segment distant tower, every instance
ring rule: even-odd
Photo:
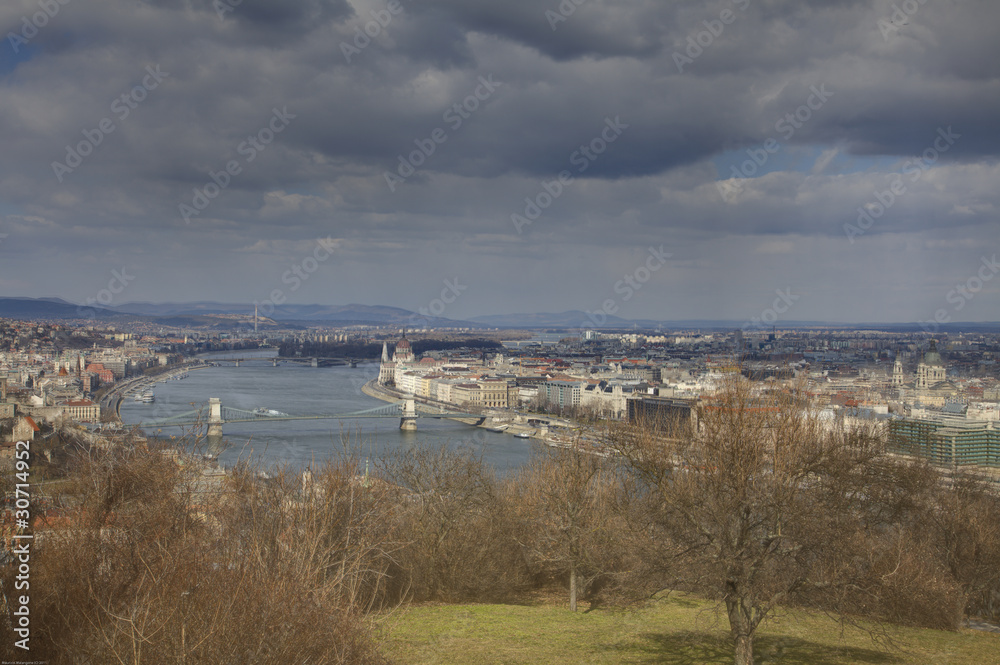
[[[903,367],[901,358],[897,355],[894,365],[892,379],[892,385],[898,387],[903,385]]]
[[[390,385],[394,384],[395,376],[395,369],[396,363],[390,360],[386,342],[384,342],[379,372],[378,384],[383,385]]]
[[[255,304],[254,326],[254,331],[255,335],[257,334],[258,330],[258,306],[259,305]]]

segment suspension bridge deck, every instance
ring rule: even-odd
[[[483,415],[441,409],[413,402],[412,400],[402,400],[369,409],[335,414],[294,414],[262,413],[210,403],[197,409],[166,418],[142,421],[138,424],[143,428],[188,427],[205,425],[214,426],[230,423],[271,423],[307,420],[350,420],[366,418],[399,418],[466,419],[483,420]],[[407,401],[411,402],[410,410],[407,410]]]

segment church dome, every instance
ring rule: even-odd
[[[924,364],[930,366],[943,366],[943,362],[941,356],[936,347],[936,342],[932,339],[928,350],[924,355],[923,360]]]

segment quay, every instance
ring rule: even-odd
[[[212,366],[197,360],[190,363],[174,368],[162,373],[150,376],[146,375],[133,377],[115,385],[100,401],[101,414],[112,413],[112,418],[110,422],[122,425],[120,409],[126,395],[149,387],[157,383],[194,370],[206,368]]]
[[[530,439],[540,442],[550,447],[572,449],[595,454],[604,455],[608,454],[597,449],[596,442],[586,437],[575,439],[559,436],[549,431],[547,427],[534,427],[516,423],[511,423],[504,431],[509,434],[524,433],[528,434]],[[383,401],[396,402],[401,399],[410,399],[411,395],[406,395],[387,386],[378,383],[376,378],[362,385],[361,391],[366,395]],[[449,419],[468,425],[490,429],[487,415],[477,419],[454,417]],[[449,404],[421,397],[412,397],[417,402],[429,407],[438,408],[456,408],[455,404]],[[581,447],[582,442],[588,443],[590,447]]]
[[[364,394],[386,402],[397,402],[401,400],[410,400],[428,407],[442,409],[449,408],[454,409],[455,405],[438,402],[425,398],[409,395],[377,383],[377,380],[373,379],[362,386],[361,390]],[[486,416],[481,417],[447,417],[447,419],[475,427],[485,422]],[[415,429],[415,427],[405,427],[401,425],[401,429]]]

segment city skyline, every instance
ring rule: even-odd
[[[814,8],[788,1],[730,0],[673,3],[580,1],[487,3],[450,0],[133,1],[19,0],[0,7],[0,135],[6,148],[0,178],[0,296],[60,297],[77,305],[197,301],[390,306],[460,321],[484,315],[576,310],[630,319],[864,323],[998,321],[998,259],[1000,47],[992,33],[1000,7],[984,0],[946,6],[918,0],[828,3]]]

